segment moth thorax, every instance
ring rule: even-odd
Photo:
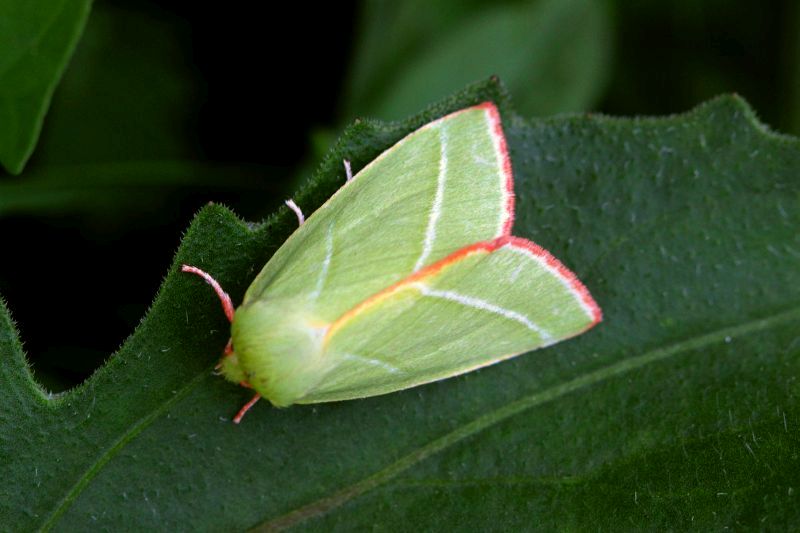
[[[323,340],[326,328],[315,324],[307,309],[297,306],[294,302],[285,300],[256,300],[237,309],[232,326],[233,347],[238,365],[247,382],[260,394],[277,406],[288,406],[297,401],[322,379],[325,373],[324,365],[321,357]]]

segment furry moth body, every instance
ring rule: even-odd
[[[231,340],[219,365],[225,379],[253,388],[257,395],[236,417],[236,422],[261,395],[277,406],[354,399],[387,393],[461,374],[578,335],[601,321],[602,312],[582,283],[552,255],[531,241],[510,235],[514,217],[513,175],[497,107],[487,102],[446,116],[425,125],[392,146],[353,177],[289,237],[254,280],[237,310],[211,276],[191,266],[183,269],[202,276],[215,287],[232,322]]]

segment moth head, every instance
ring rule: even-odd
[[[284,299],[276,300],[260,299],[237,308],[232,325],[233,354],[223,360],[222,372],[228,379],[241,377],[260,394],[279,407],[292,405],[321,380],[325,373],[325,366],[321,356],[326,327],[317,323],[308,314],[307,308]]]

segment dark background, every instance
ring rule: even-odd
[[[277,3],[257,10],[251,2],[228,2],[224,9],[185,2],[97,1],[82,39],[55,96],[36,152],[21,176],[0,175],[0,186],[30,200],[0,212],[0,234],[6,245],[0,267],[0,292],[10,307],[38,379],[55,392],[79,383],[109,356],[133,330],[153,299],[192,214],[208,201],[223,202],[249,221],[265,218],[306,177],[337,132],[358,115],[389,119],[365,102],[398,102],[390,90],[404,81],[419,56],[437,48],[449,29],[467,21],[476,29],[498,4],[518,8],[523,2],[407,2],[402,9],[345,2],[315,4]],[[584,55],[575,60],[574,70],[589,69],[592,75],[564,76],[564,84],[586,84],[572,102],[534,98],[539,83],[560,90],[558,74],[573,63],[560,57],[530,84],[534,99],[509,85],[522,114],[543,116],[566,111],[594,111],[617,115],[656,115],[681,112],[720,93],[737,92],[745,97],[769,126],[787,133],[800,133],[800,11],[793,2],[729,2],[707,0],[668,2],[597,2],[602,15]],[[385,31],[377,23],[404,9],[408,23]],[[567,26],[554,29],[566,39],[587,39],[587,28]],[[412,113],[433,101],[423,93],[410,107],[397,110],[398,116]],[[509,69],[499,54],[497,69],[489,65],[477,79]],[[67,189],[77,194],[70,202],[43,194]],[[384,59],[370,64],[370,53]],[[370,28],[379,40],[367,39]],[[460,83],[435,97],[460,88]]]

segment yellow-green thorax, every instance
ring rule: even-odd
[[[321,355],[326,326],[315,322],[306,309],[291,301],[260,299],[244,304],[236,310],[232,326],[233,354],[223,358],[221,371],[225,378],[236,383],[246,382],[257,392],[278,407],[285,407],[298,401],[315,385],[320,381],[327,371]]]

